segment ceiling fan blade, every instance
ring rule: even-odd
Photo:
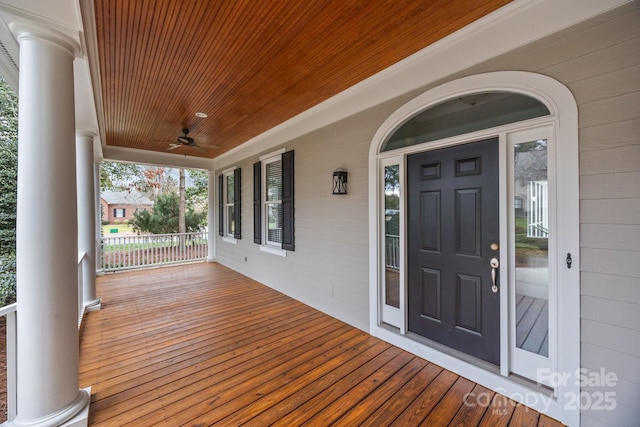
[[[176,149],[182,146],[183,145],[177,144],[170,144],[169,148],[165,149],[168,151]]]

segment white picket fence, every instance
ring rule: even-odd
[[[188,262],[206,259],[208,252],[208,232],[203,232],[145,235],[110,237],[103,237],[101,248],[101,269],[106,272]]]

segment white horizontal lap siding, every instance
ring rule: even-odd
[[[637,3],[609,15],[611,19],[584,31],[586,40],[598,40],[597,50],[565,64],[563,74],[575,69],[579,79],[567,84],[574,94],[579,105],[580,147],[580,191],[581,207],[590,211],[581,216],[582,295],[581,302],[582,366],[592,372],[604,371],[617,374],[615,385],[586,385],[582,389],[586,396],[597,397],[610,392],[617,404],[614,410],[585,409],[581,418],[584,426],[613,425],[634,425],[640,417],[640,370],[629,368],[640,364],[640,212],[634,210],[633,205],[640,201],[640,41],[640,8]],[[598,205],[606,208],[594,213],[593,208]],[[611,215],[614,205],[621,210]],[[623,225],[618,221],[620,217],[625,218]]]
[[[640,296],[640,2],[634,2],[482,64],[468,73],[504,70],[524,70],[549,75],[566,85],[576,97],[579,113],[581,269],[581,363],[590,372],[597,372],[602,368],[617,375],[619,380],[616,387],[584,386],[585,397],[596,397],[598,392],[615,392],[617,407],[613,410],[583,409],[581,417],[581,426],[635,426],[640,418]]]
[[[389,115],[394,105],[380,111],[373,109],[373,114],[361,113],[293,140],[282,142],[282,146],[295,152],[295,250],[283,257],[259,251],[259,245],[253,243],[253,163],[258,161],[258,155],[232,165],[221,165],[220,170],[232,166],[242,167],[242,239],[233,244],[218,241],[218,261],[254,279],[361,329],[368,330],[368,207],[367,173],[369,144],[381,121],[376,117]],[[341,167],[348,172],[348,195],[332,195],[332,172]],[[266,150],[264,155],[274,150]]]
[[[287,293],[325,312],[362,329],[367,329],[368,315],[368,264],[367,165],[369,144],[378,124],[358,114],[293,141],[292,148],[296,150],[295,211],[295,226],[296,240],[295,263],[292,268],[296,283],[287,289]],[[347,195],[332,195],[332,172],[341,167],[348,172]]]

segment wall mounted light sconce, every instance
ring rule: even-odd
[[[342,195],[347,194],[347,172],[341,168],[337,168],[333,173],[333,194]]]

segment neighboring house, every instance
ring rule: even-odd
[[[82,8],[58,16],[63,20],[83,15],[84,22],[53,22],[50,30],[35,31],[47,22],[49,2],[28,2],[0,1],[4,18],[21,37],[20,106],[21,143],[34,147],[22,159],[19,204],[27,207],[24,214],[47,210],[54,225],[32,234],[33,218],[18,221],[19,290],[25,297],[19,310],[19,397],[25,424],[73,407],[74,399],[90,401],[78,391],[77,366],[67,362],[77,356],[77,307],[72,287],[77,277],[77,231],[75,221],[65,221],[77,195],[81,213],[92,218],[96,204],[76,182],[74,150],[64,150],[76,129],[91,128],[92,134],[77,132],[80,183],[94,179],[92,143],[99,140],[97,158],[209,170],[209,258],[335,317],[568,424],[587,426],[633,426],[640,421],[640,1],[618,0],[518,0],[296,116],[219,155],[207,157],[168,154],[164,145],[156,153],[145,147],[157,128],[120,104],[139,93],[157,90],[153,99],[166,97],[191,121],[201,106],[187,103],[189,97],[200,102],[207,94],[183,96],[160,85],[140,88],[125,76],[109,81],[100,72],[137,68],[123,60],[119,67],[111,67],[97,53],[94,2],[82,1]],[[392,186],[399,196],[399,243],[385,243],[385,188]],[[14,64],[0,56],[1,71],[12,70],[17,83],[17,43],[3,23],[0,37]],[[122,25],[122,41],[100,40],[125,51],[140,52],[160,41],[163,32],[153,33],[133,51],[125,36],[136,29]],[[339,167],[348,172],[347,195],[331,195],[331,176]],[[124,134],[124,122],[137,122],[142,130],[119,145],[108,145],[108,135]],[[85,109],[74,113],[74,77],[80,81],[75,90],[98,112],[83,122]],[[118,94],[113,111],[126,113],[107,121],[102,96]],[[323,90],[292,74],[291,86],[304,93]],[[186,69],[170,69],[177,81],[203,81],[201,74],[189,75]],[[310,55],[300,47],[300,62],[277,70],[305,70]],[[237,91],[249,93],[267,79],[256,71],[252,83]],[[110,214],[130,215],[130,208],[122,204],[107,207]],[[234,111],[233,120],[259,121],[260,117]],[[398,172],[397,182],[385,182],[388,168]],[[407,37],[415,37],[428,28],[406,28]],[[272,107],[267,99],[261,99],[263,115]],[[176,13],[193,5],[173,3]],[[80,35],[89,39],[67,43],[67,38]],[[88,46],[90,61],[83,57],[80,46]],[[67,314],[68,322],[45,322]],[[144,112],[162,109],[145,103]],[[234,123],[227,128],[242,132],[242,125]],[[102,14],[117,24],[119,15]],[[197,51],[216,47],[197,43]],[[42,374],[57,368],[56,376]],[[23,25],[30,16],[36,24]]]
[[[102,191],[100,199],[101,205],[101,215],[102,221],[110,224],[114,224],[118,221],[123,223],[133,219],[136,211],[143,210],[151,210],[153,207],[153,202],[145,196],[137,192],[133,191],[114,192],[112,191]]]

